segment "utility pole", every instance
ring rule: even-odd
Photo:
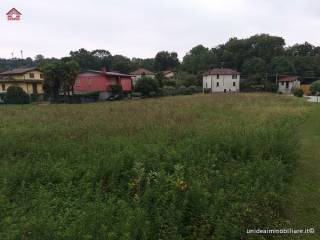
[[[14,53],[13,52],[11,53],[12,59],[14,59]]]
[[[21,59],[23,59],[23,50],[19,51],[21,52]]]

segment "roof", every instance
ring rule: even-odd
[[[163,75],[164,74],[176,73],[174,71],[168,70],[167,71],[163,71]]]
[[[213,68],[215,69],[211,69],[204,74],[205,75],[238,75],[241,73],[237,71],[232,69],[224,68]]]
[[[6,75],[18,75],[26,73],[31,71],[38,70],[40,70],[36,67],[31,67],[33,68],[19,68],[7,71],[0,73],[0,76],[3,75],[1,76]]]
[[[297,80],[298,80],[298,76],[283,76],[285,77],[280,77],[278,81],[279,82],[293,82]]]
[[[5,15],[9,15],[15,13],[16,13],[20,15],[22,15],[17,9],[13,8]]]
[[[84,73],[91,73],[100,74],[104,74],[108,76],[123,77],[129,77],[131,78],[132,76],[128,74],[123,74],[116,72],[107,72],[92,70],[88,70],[81,72]]]
[[[140,68],[135,71],[129,74],[134,75],[154,75],[154,73],[148,70],[143,68]]]

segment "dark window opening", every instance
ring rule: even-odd
[[[30,78],[34,78],[34,73],[30,73],[29,76]]]

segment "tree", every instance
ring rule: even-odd
[[[206,48],[202,45],[198,45],[189,51],[183,59],[182,65],[182,69],[187,72],[195,74],[202,71],[203,72],[207,70],[211,67],[213,66],[217,66],[216,58],[213,52]]]
[[[124,56],[120,55],[116,55],[112,57],[112,70],[121,72],[122,73],[128,73],[132,71],[134,71],[133,70],[130,59]]]
[[[4,101],[8,104],[29,104],[30,102],[30,97],[21,87],[17,86],[10,86],[7,90]]]
[[[97,66],[100,68],[105,67],[110,68],[112,63],[112,56],[110,52],[106,50],[102,49],[96,49],[98,50],[94,50],[90,53],[95,57],[97,64]]]
[[[76,77],[80,70],[79,64],[75,61],[70,58],[65,58],[61,60],[55,60],[48,62],[41,66],[41,69],[44,74],[44,89],[47,94],[53,97],[53,100],[55,100],[61,90],[63,91],[64,95],[69,94],[73,89]]]
[[[156,71],[161,71],[170,70],[174,69],[178,67],[180,63],[178,58],[178,54],[176,52],[172,52],[170,53],[167,51],[162,51],[158,53],[157,54],[154,61]]]
[[[295,69],[294,62],[292,58],[287,56],[280,56],[272,59],[271,64],[271,68],[273,73],[276,74],[281,74],[286,75],[295,74]]]
[[[146,77],[143,77],[139,79],[136,84],[135,89],[136,92],[140,92],[142,95],[143,96],[151,96],[152,91],[153,92],[157,93],[159,89],[158,82],[154,79]]]
[[[154,58],[140,59],[142,58],[132,58],[131,63],[133,69],[143,68],[147,69],[151,71],[155,71],[154,68]]]
[[[243,65],[241,71],[246,75],[248,75],[248,80],[250,80],[252,82],[261,83],[261,80],[265,78],[265,75],[267,71],[266,63],[262,58],[254,57],[250,59],[248,59],[246,60]]]
[[[77,51],[72,51],[70,52],[70,56],[76,61],[78,62],[79,66],[83,69],[97,69],[97,70],[101,68],[101,64],[99,61],[99,57],[95,56],[92,52],[85,50],[87,49],[82,48]]]
[[[317,97],[320,93],[320,80],[313,82],[310,87],[310,91],[312,95],[317,95]]]

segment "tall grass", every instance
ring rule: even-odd
[[[237,95],[190,96],[123,102],[79,105],[19,106],[0,106],[0,239],[227,239],[245,239],[247,229],[278,224],[282,208],[283,198],[295,162],[297,146],[296,128],[309,110],[303,101],[274,95],[241,94]]]

